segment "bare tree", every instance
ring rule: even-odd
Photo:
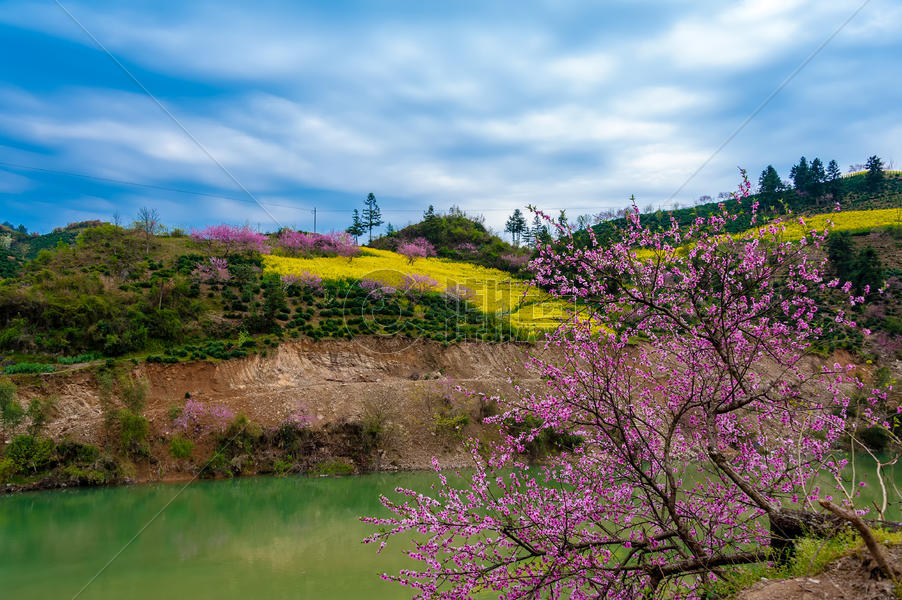
[[[150,246],[152,238],[162,229],[158,212],[155,208],[141,207],[138,212],[137,218],[135,222],[135,228],[144,233],[145,241],[145,253],[149,253]]]
[[[112,216],[112,220],[114,225],[118,227],[121,225],[121,216],[119,212],[115,211]]]

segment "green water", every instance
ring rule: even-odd
[[[392,543],[378,556],[376,546],[360,543],[373,528],[357,520],[360,515],[384,514],[377,497],[400,486],[426,490],[436,477],[431,473],[407,473],[346,478],[257,478],[195,482],[188,487],[77,597],[81,600],[110,599],[237,599],[264,598],[377,600],[410,598],[411,593],[398,585],[381,581],[378,574],[413,565],[403,555],[404,543]],[[185,484],[169,484],[32,493],[0,497],[0,597],[20,599],[71,599]]]
[[[404,540],[394,540],[380,556],[374,546],[360,543],[373,529],[359,520],[358,516],[386,514],[377,499],[399,486],[426,491],[436,478],[433,473],[404,473],[342,478],[256,478],[194,482],[175,497],[184,484],[153,485],[31,493],[0,497],[0,597],[18,600],[72,598],[85,586],[79,600],[119,599],[226,599],[275,598],[341,600],[408,599],[412,594],[399,585],[381,581],[378,574],[416,565],[404,557]],[[859,461],[859,472],[871,485],[861,489],[860,506],[876,499],[873,463]],[[136,535],[171,499],[171,503],[142,533]],[[888,511],[888,519],[902,518],[897,505]],[[897,484],[902,488],[902,470],[895,472]],[[121,549],[121,554],[103,568]]]

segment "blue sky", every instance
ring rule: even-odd
[[[318,229],[343,228],[368,192],[376,193],[386,219],[397,227],[416,220],[428,204],[485,214],[487,225],[500,228],[509,211],[530,204],[575,215],[624,206],[633,193],[641,206],[662,205],[768,95],[862,3],[840,0],[721,3],[692,1],[556,2],[190,2],[91,3],[62,0],[62,4],[216,158],[216,163],[54,2],[0,2],[0,218],[41,231],[81,219],[131,219],[141,205],[156,207],[166,224],[189,227],[221,222],[312,229],[312,207],[318,208]],[[837,160],[843,169],[875,153],[902,167],[902,3],[873,0],[674,199],[682,204],[737,187],[737,165],[756,175],[770,162],[784,175],[800,155]]]

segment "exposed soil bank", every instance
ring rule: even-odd
[[[294,470],[305,469],[324,461],[340,459],[355,466],[355,471],[429,469],[435,456],[443,468],[467,467],[472,462],[454,434],[435,430],[435,414],[451,410],[470,417],[463,434],[489,436],[491,429],[479,424],[480,401],[452,391],[455,385],[486,394],[507,394],[511,389],[509,376],[526,385],[540,383],[524,367],[530,353],[542,347],[523,343],[464,343],[447,346],[431,341],[396,338],[357,338],[353,340],[291,341],[269,350],[266,356],[257,355],[227,361],[166,364],[141,363],[131,368],[130,376],[147,380],[149,386],[144,413],[150,424],[149,456],[135,459],[135,469],[126,479],[139,482],[190,478],[213,453],[212,445],[198,442],[190,459],[175,460],[168,453],[168,441],[172,433],[172,413],[190,399],[226,407],[245,416],[265,431],[279,426],[300,410],[311,420],[310,432],[296,452]],[[58,400],[45,432],[55,441],[68,440],[114,449],[116,442],[105,431],[101,393],[95,368],[84,368],[25,378],[19,381],[19,399],[26,404],[31,397],[54,395]],[[374,413],[385,419],[386,433],[376,448],[360,449],[360,423]],[[269,472],[277,456],[249,457],[240,473]]]

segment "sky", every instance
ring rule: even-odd
[[[317,230],[344,229],[369,192],[376,194],[385,220],[397,228],[418,220],[429,204],[441,212],[455,205],[500,230],[513,208],[566,209],[569,218],[627,205],[633,193],[640,207],[688,205],[701,196],[737,189],[740,166],[755,180],[766,164],[773,164],[784,178],[801,155],[837,160],[843,170],[873,154],[902,169],[902,4],[899,0],[707,2],[703,1],[516,2],[224,2],[45,2],[0,2],[0,219],[42,232],[81,219],[132,220],[140,206],[155,208],[166,225],[188,229],[215,223],[247,223],[266,232],[285,227],[313,230],[313,208],[317,209]]]

